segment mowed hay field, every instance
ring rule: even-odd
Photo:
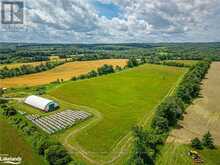
[[[172,131],[168,139],[168,143],[173,141],[181,143],[190,143],[191,139],[195,138],[196,137],[202,137],[202,135],[208,131],[210,131],[214,138],[217,145],[220,145],[220,108],[219,104],[220,92],[220,62],[214,62],[212,64],[208,74],[203,82],[201,93],[201,98],[196,99],[192,105],[186,110],[186,114],[184,116],[184,120],[179,122],[180,128]]]
[[[96,69],[104,64],[107,64],[115,66],[117,65],[120,66],[125,66],[128,60],[124,59],[108,59],[106,60],[86,61],[70,62],[66,63],[55,68],[47,71],[33,74],[16,77],[3,79],[0,79],[0,87],[10,87],[29,86],[33,86],[47,84],[51,82],[55,81],[58,79],[68,80],[72,78],[73,76],[77,76],[81,74],[84,74],[92,70],[92,69]]]
[[[177,83],[181,76],[185,73],[186,69],[173,67],[147,64],[135,68],[113,74],[95,78],[92,79],[66,83],[57,88],[50,91],[49,95],[59,100],[65,101],[69,103],[85,106],[99,112],[99,120],[91,125],[82,129],[71,138],[71,135],[63,136],[63,139],[60,139],[61,142],[67,141],[74,146],[76,142],[84,154],[88,154],[88,156],[94,155],[98,156],[107,154],[113,150],[113,149],[118,143],[124,137],[130,132],[132,127],[142,121],[149,123],[151,120],[154,113],[153,109],[169,92]],[[67,136],[70,139],[66,139]]]
[[[49,164],[45,161],[36,153],[31,149],[32,147],[31,145],[27,144],[22,135],[19,134],[16,129],[11,126],[10,125],[6,119],[2,119],[0,116],[0,154],[9,154],[8,156],[16,157],[20,156],[22,159],[22,165],[45,165]]]

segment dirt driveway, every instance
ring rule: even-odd
[[[190,143],[191,139],[197,137],[201,138],[205,132],[206,133],[209,130],[213,136],[215,140],[215,144],[220,145],[220,62],[214,62],[216,63],[212,63],[211,67],[208,74],[207,74],[206,78],[202,83],[201,98],[196,99],[193,104],[186,111],[186,113],[183,120],[179,122],[179,124],[178,128],[173,130],[167,140],[167,142]]]

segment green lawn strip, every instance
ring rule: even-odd
[[[0,154],[9,154],[9,156],[17,157],[18,156],[22,157],[22,165],[47,165],[48,163],[34,151],[33,150],[31,145],[27,138],[23,136],[24,135],[17,130],[17,129],[10,125],[9,121],[4,118],[4,117],[0,115]]]
[[[155,105],[167,94],[171,86],[174,86],[177,80],[182,73],[183,75],[184,69],[179,68],[162,66],[154,65],[145,65],[134,69],[125,71],[111,75],[101,77],[88,80],[73,82],[68,83],[70,84],[63,85],[59,88],[50,92],[52,95],[60,99],[75,103],[80,105],[84,105],[86,104],[91,107],[94,107],[99,110],[108,121],[108,123],[100,124],[96,124],[95,127],[98,125],[109,127],[109,123],[112,127],[112,123],[122,129],[115,129],[113,132],[110,130],[107,136],[111,135],[115,131],[119,130],[125,132],[117,138],[112,137],[115,139],[108,142],[111,146],[108,150],[108,152],[114,148],[120,140],[123,137],[129,132],[132,126],[143,118],[143,116],[146,112],[146,109],[152,110]],[[83,133],[77,134],[78,139],[72,139],[73,143],[80,142],[80,139],[84,139],[83,144],[84,142],[83,148],[87,149],[84,144],[94,144],[95,141],[91,142],[88,137],[82,137],[83,135],[88,134],[88,131],[92,130],[98,135],[102,135],[102,132],[98,133],[96,132],[97,128],[91,129],[86,129],[82,131]],[[119,116],[122,122],[118,124],[113,121],[112,122],[108,120],[108,117],[112,117],[113,115],[116,120]],[[151,101],[150,104],[144,99],[148,99],[147,98]],[[94,136],[93,140],[98,139],[98,136]],[[92,146],[92,148],[98,149],[98,147]],[[136,113],[136,110],[139,110],[139,113]],[[100,126],[98,126],[98,129],[102,129]],[[115,113],[110,111],[115,110]],[[82,146],[82,141],[79,145]],[[75,95],[77,97],[71,97]],[[155,98],[152,101],[151,98]],[[111,139],[109,137],[105,139]],[[102,141],[106,143],[106,140]],[[159,93],[159,96],[156,94]],[[97,155],[101,154],[94,154]]]

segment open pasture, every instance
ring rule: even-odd
[[[69,103],[69,104],[78,105],[94,110],[95,118],[99,118],[86,127],[82,128],[74,133],[74,138],[71,134],[72,131],[68,130],[69,134],[61,135],[60,142],[68,142],[72,147],[80,146],[80,150],[83,150],[83,154],[87,157],[96,157],[102,155],[108,155],[117,146],[122,142],[123,144],[123,138],[129,134],[133,126],[143,121],[147,124],[151,121],[153,114],[153,110],[177,83],[186,70],[185,68],[181,68],[146,64],[133,69],[129,69],[118,73],[86,80],[82,80],[74,82],[70,82],[62,85],[58,88],[52,89],[49,93],[51,96]],[[73,131],[75,131],[73,127]]]
[[[108,59],[106,60],[88,61],[84,61],[72,62],[66,63],[55,68],[47,71],[33,74],[16,77],[3,79],[0,79],[0,87],[10,87],[33,86],[47,84],[51,82],[55,81],[58,79],[68,80],[74,76],[78,76],[78,75],[87,73],[92,70],[94,69],[94,70],[101,66],[105,64],[107,64],[115,66],[117,65],[122,67],[126,65],[127,60],[125,59]]]

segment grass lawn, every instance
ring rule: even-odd
[[[56,98],[70,103],[89,107],[100,113],[100,120],[91,126],[81,130],[72,140],[71,143],[77,142],[79,146],[80,146],[87,151],[97,155],[109,153],[116,145],[119,141],[129,133],[132,127],[144,119],[149,122],[153,115],[153,109],[168,93],[172,87],[174,87],[178,80],[186,70],[182,68],[146,64],[133,69],[126,70],[118,73],[100,77],[92,79],[66,83],[57,88],[50,91],[49,95]]]
[[[193,165],[193,162],[191,158],[187,155],[188,151],[189,151],[193,149],[188,145],[181,144],[177,144],[171,143],[173,144],[167,144],[162,148],[161,153],[156,162],[156,165]],[[220,164],[220,149],[211,150],[207,149],[202,149],[204,150],[198,150],[199,153],[204,161],[204,165],[216,165]]]
[[[31,145],[28,144],[24,139],[23,135],[20,134],[14,127],[10,126],[10,125],[6,119],[3,119],[0,115],[0,154],[7,154],[10,156],[16,157],[20,156],[22,159],[22,165],[45,165],[47,164],[38,154],[33,151]]]

